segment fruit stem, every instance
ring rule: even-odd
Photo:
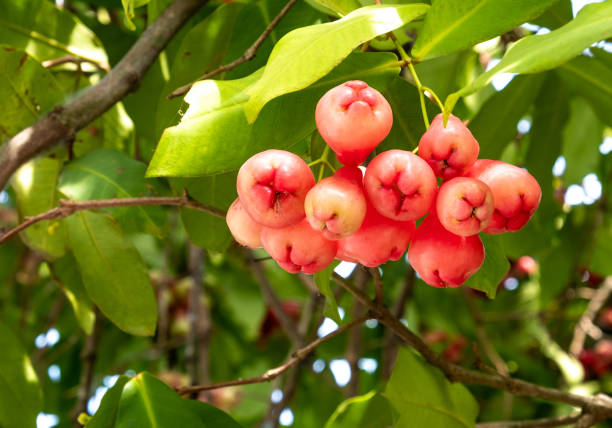
[[[426,91],[431,94],[437,104],[443,113],[444,111],[444,106],[439,98],[432,89],[422,85],[414,68],[412,60],[396,37],[393,32],[389,32],[388,37],[393,41],[395,46],[399,53],[401,58],[407,66],[410,72],[419,93],[421,107],[425,128],[429,129],[429,121],[426,108],[424,91]]]
[[[319,176],[318,180],[319,182],[322,178],[323,173],[324,169],[324,166],[326,166],[333,172],[331,173],[335,173],[336,171],[332,164],[327,159],[329,151],[329,146],[326,146],[322,155],[320,158],[313,161],[308,164],[309,168],[319,164],[322,164],[319,172]]]

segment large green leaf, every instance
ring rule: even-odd
[[[162,91],[158,105],[156,121],[157,135],[161,135],[163,129],[178,122],[178,112],[182,103],[182,99],[178,97],[171,100],[167,100],[167,95],[175,89],[195,80],[202,75],[204,71],[210,71],[220,66],[228,47],[236,18],[244,5],[239,3],[227,3],[218,8],[204,20],[190,30],[182,41],[179,49],[173,61],[169,79],[166,83]],[[206,43],[201,42],[206,39]]]
[[[448,109],[452,110],[459,97],[470,94],[484,87],[492,80],[493,76],[499,73],[535,73],[555,68],[581,53],[585,49],[595,42],[612,37],[612,2],[607,1],[585,6],[571,22],[547,34],[527,36],[521,39],[508,50],[500,62],[494,67],[481,75],[469,85],[448,96],[445,103]]]
[[[146,428],[171,427],[176,426],[210,428],[220,427],[235,428],[241,427],[229,416],[220,410],[209,404],[184,399],[163,382],[148,373],[144,372],[131,379],[123,389],[115,424],[115,428],[134,427],[134,421],[137,421],[139,427]]]
[[[501,34],[537,16],[546,10],[555,0],[433,0],[431,10],[426,14],[424,26],[412,50],[412,55],[420,59],[458,51]]]
[[[2,43],[22,49],[41,61],[72,55],[96,62],[104,66],[108,66],[106,54],[95,34],[84,25],[73,15],[56,7],[52,2],[39,0],[0,0],[0,9],[3,13],[0,17],[0,39]]]
[[[419,427],[473,428],[479,411],[477,402],[464,385],[449,382],[440,370],[429,365],[411,349],[401,348],[399,352],[391,377],[384,393],[400,416],[398,420],[394,426],[398,428]]]
[[[571,0],[557,0],[555,4],[544,13],[532,22],[537,25],[543,27],[553,30],[569,22],[573,17]]]
[[[62,172],[59,183],[59,191],[71,199],[81,201],[100,199],[136,197],[148,196],[154,194],[156,181],[144,177],[146,169],[145,165],[116,150],[101,149],[93,151],[82,157],[75,160],[67,165]],[[133,231],[146,230],[154,234],[160,235],[165,218],[164,210],[159,206],[137,206],[133,207],[120,207],[109,209],[127,231]]]
[[[244,108],[249,123],[254,122],[264,105],[269,101],[279,96],[305,88],[327,74],[355,49],[359,45],[377,36],[393,30],[425,13],[429,6],[424,4],[410,4],[393,6],[372,6],[361,8],[334,22],[304,27],[290,32],[277,43],[271,54],[262,77],[257,83],[246,91],[251,96]]]
[[[98,409],[89,421],[85,424],[85,428],[110,428],[115,426],[121,395],[126,384],[131,379],[124,375],[118,378],[112,388],[107,391],[101,401]]]
[[[0,322],[0,362],[0,427],[36,428],[36,418],[43,405],[43,398],[36,374],[26,353],[17,337],[7,326]]]
[[[185,189],[191,197],[204,204],[226,211],[237,196],[236,185],[236,173],[229,173],[191,179],[172,179],[172,186],[180,193]],[[224,219],[203,212],[182,208],[181,213],[181,218],[186,231],[191,241],[196,245],[202,248],[217,251],[224,251],[232,240],[231,235]]]
[[[54,279],[62,289],[69,301],[73,309],[75,316],[81,327],[88,335],[92,333],[95,320],[95,315],[93,311],[93,306],[87,294],[82,281],[76,260],[72,254],[68,253],[63,257],[57,260],[51,264],[51,272]]]
[[[519,76],[515,78],[501,91],[496,93],[487,100],[469,124],[470,130],[481,146],[479,158],[498,159],[501,155],[505,146],[513,140],[517,133],[517,123],[527,112],[533,103],[543,80],[543,76],[539,75],[532,76]]]
[[[0,45],[0,96],[3,102],[3,113],[0,117],[0,142],[5,140],[36,121],[38,117],[52,109],[55,104],[61,101],[63,97],[61,89],[50,72],[25,52],[6,45]]]
[[[334,412],[326,423],[325,428],[384,428],[393,426],[392,410],[389,401],[383,396],[374,391],[370,391],[369,393],[348,399],[341,403]]]
[[[157,316],[157,308],[156,301],[146,268],[139,254],[133,246],[124,236],[118,224],[107,215],[88,211],[80,211],[66,219],[70,246],[77,261],[83,282],[89,296],[104,314],[121,329],[134,335],[152,335],[155,331]]]
[[[55,207],[58,200],[56,188],[61,167],[63,162],[57,158],[41,157],[28,162],[17,171],[12,181],[12,185],[17,198],[17,204],[21,219],[39,214]],[[64,226],[62,220],[45,220],[37,223],[24,230],[21,235],[25,243],[30,247],[41,252],[48,258],[52,259],[62,256],[65,251],[66,243]]]
[[[253,154],[269,148],[286,149],[310,135],[315,128],[314,111],[319,98],[329,89],[347,80],[358,79],[367,81],[370,85],[382,90],[399,70],[397,59],[392,53],[354,53],[329,74],[305,90],[279,97],[266,106],[255,123],[248,125],[242,108],[249,98],[244,91],[261,76],[262,70],[247,77],[232,81],[216,81],[210,80],[196,83],[185,99],[190,105],[180,124],[165,130],[147,172],[147,176],[178,176],[193,177],[235,170]]]
[[[360,8],[361,4],[356,0],[311,0],[311,3],[314,3],[314,7],[320,6],[324,12],[327,13],[331,12],[332,15],[340,16],[341,17],[346,15],[356,9]]]
[[[562,78],[564,82],[572,91],[588,100],[591,103],[600,119],[609,126],[612,126],[612,67],[611,62],[606,62],[606,58],[610,61],[612,54],[605,52],[599,52],[597,57],[593,58],[585,56],[580,56],[562,65],[556,70]]]
[[[573,98],[570,104],[570,117],[563,131],[563,146],[561,154],[566,158],[566,168],[563,177],[565,185],[576,183],[580,183],[587,174],[595,171],[598,165],[601,156],[598,148],[603,139],[603,135],[604,127],[589,104],[583,98]]]
[[[498,286],[509,270],[509,263],[505,255],[503,246],[499,237],[494,235],[480,234],[485,250],[485,259],[480,269],[471,277],[466,281],[465,286],[485,292],[489,298],[493,299],[496,295]]]

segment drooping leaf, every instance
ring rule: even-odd
[[[535,2],[530,0],[433,0],[431,9],[427,13],[423,28],[417,39],[412,51],[412,55],[420,59],[458,51],[506,32],[521,24],[534,18],[546,10],[555,0],[544,0]]]
[[[469,124],[469,128],[479,143],[480,147],[479,157],[485,159],[498,159],[502,154],[504,147],[514,139],[517,133],[517,123],[527,112],[534,101],[543,80],[542,74],[532,76],[517,76],[501,91],[496,93],[487,100]]]
[[[264,105],[271,100],[281,95],[300,90],[319,80],[339,64],[359,45],[379,35],[393,30],[425,13],[429,6],[424,3],[392,6],[370,6],[361,8],[334,22],[304,27],[290,32],[277,43],[270,56],[263,75],[260,80],[247,90],[250,97],[244,108],[249,123],[254,122]]]
[[[319,290],[326,299],[325,315],[334,320],[337,324],[341,324],[341,317],[338,310],[338,306],[334,295],[331,289],[331,277],[335,268],[339,263],[339,261],[334,261],[327,267],[314,275],[315,282]]]
[[[326,423],[325,428],[352,428],[356,427],[363,428],[385,428],[393,425],[392,410],[389,401],[383,396],[374,391],[370,391],[369,393],[348,399],[341,403]]]
[[[612,126],[612,54],[609,53],[605,52],[599,52],[597,57],[593,58],[585,56],[580,56],[560,66],[556,71],[561,77],[564,83],[575,93],[585,98],[590,103],[601,120],[609,126]]]
[[[496,295],[498,286],[507,273],[510,266],[505,254],[503,246],[500,238],[494,235],[482,234],[480,236],[485,249],[485,259],[480,269],[471,277],[465,282],[465,286],[485,292],[489,298],[494,299]]]
[[[570,114],[569,119],[563,131],[563,147],[561,153],[566,160],[566,167],[563,176],[565,185],[576,183],[580,183],[583,178],[588,174],[596,170],[601,156],[598,149],[603,139],[603,135],[604,127],[589,104],[581,98],[573,98],[570,103]]]
[[[238,14],[245,5],[238,3],[227,3],[218,8],[204,20],[190,30],[183,39],[177,53],[174,58],[170,72],[170,79],[166,82],[158,103],[156,120],[157,136],[161,136],[162,130],[178,121],[178,111],[181,106],[182,101],[180,97],[169,100],[166,96],[175,89],[195,80],[207,71],[211,71],[221,65],[230,42],[230,37]],[[201,42],[206,39],[206,43]]]
[[[478,414],[478,404],[467,388],[463,384],[449,382],[447,378],[436,368],[429,365],[411,349],[400,348],[390,380],[383,395],[388,399],[399,414],[399,419],[394,426],[400,428],[428,426],[435,427],[456,428],[473,428]]]
[[[149,428],[177,426],[209,428],[219,427],[240,428],[240,425],[229,416],[220,410],[208,404],[189,400],[182,398],[166,384],[148,373],[144,372],[132,378],[123,389],[115,424],[115,428],[125,428],[133,426],[134,421],[138,421],[138,427]]]
[[[172,179],[172,185],[180,194],[185,189],[191,197],[204,204],[226,211],[237,196],[236,187],[236,173],[226,173],[207,177],[188,179]],[[202,248],[217,251],[224,251],[231,241],[231,235],[224,219],[203,212],[181,208],[181,218],[186,231],[191,241],[196,245]]]
[[[0,142],[16,134],[17,132],[35,122],[39,116],[51,110],[55,104],[61,101],[63,97],[61,90],[51,73],[25,52],[6,45],[0,45],[0,96],[3,101],[3,113],[0,117]]]
[[[548,34],[527,36],[521,39],[508,50],[502,59],[497,65],[481,75],[469,85],[448,96],[445,102],[446,107],[451,110],[459,98],[472,93],[484,87],[492,80],[493,76],[499,73],[536,73],[557,67],[579,54],[595,42],[612,37],[612,1],[586,5],[578,14],[575,19]]]
[[[61,175],[58,188],[61,193],[71,199],[80,201],[100,199],[154,196],[156,191],[156,180],[145,179],[146,166],[142,163],[132,159],[119,151],[106,149],[99,149],[73,161],[65,166]],[[165,217],[163,209],[159,206],[112,207],[112,213],[127,231],[135,231],[144,230],[160,236]]]
[[[36,419],[43,406],[43,395],[35,372],[29,358],[15,334],[4,324],[0,322],[0,363],[0,426],[7,427],[15,427],[32,428],[36,427]]]
[[[125,22],[127,26],[130,30],[135,30],[135,26],[132,21],[134,17],[134,9],[147,4],[150,0],[122,0],[124,10],[125,18]]]
[[[56,189],[62,162],[59,158],[41,157],[28,162],[17,171],[12,181],[12,185],[16,195],[19,213],[21,218],[33,216],[40,214],[57,206],[58,198]],[[23,231],[21,235],[25,243],[30,247],[41,252],[49,259],[54,259],[63,255],[66,247],[65,231],[62,220],[46,220],[34,224]]]
[[[356,0],[312,0],[311,3],[315,3],[315,7],[320,6],[325,13],[331,12],[333,15],[342,17],[355,10],[361,7],[361,4]]]
[[[547,28],[551,30],[555,29],[569,22],[573,17],[571,0],[557,0],[547,11],[532,21],[536,25]]]
[[[112,388],[109,389],[104,395],[96,412],[85,426],[85,428],[105,428],[114,427],[116,419],[122,392],[130,378],[124,375],[118,378]]]
[[[319,98],[329,89],[347,80],[360,79],[382,91],[399,70],[396,55],[388,53],[354,53],[328,75],[305,90],[279,97],[266,106],[255,123],[249,126],[244,115],[243,107],[248,98],[244,91],[261,76],[261,70],[245,78],[233,81],[205,81],[196,83],[185,99],[190,105],[180,124],[165,130],[147,172],[147,176],[174,176],[193,177],[236,170],[251,155],[269,148],[285,149],[309,136],[315,128],[314,111]]]
[[[24,50],[30,55],[41,61],[72,55],[96,62],[105,67],[109,67],[105,52],[95,34],[79,21],[75,16],[64,10],[57,8],[52,2],[36,0],[0,0],[0,9],[2,13],[0,20],[0,40],[5,44]]]
[[[157,316],[157,304],[145,265],[132,244],[125,238],[119,225],[107,215],[89,211],[80,211],[65,219],[68,229],[69,243],[77,262],[85,288],[90,298],[106,316],[122,330],[135,335],[152,335],[155,331]]]
[[[81,327],[88,335],[92,333],[95,320],[95,315],[93,311],[93,306],[87,294],[82,281],[76,260],[72,254],[68,253],[51,264],[51,272],[54,279],[62,289],[73,309],[75,316]]]

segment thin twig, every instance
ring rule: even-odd
[[[593,322],[598,312],[606,302],[612,290],[612,277],[607,277],[594,294],[591,299],[585,311],[576,325],[574,331],[574,335],[569,347],[569,351],[572,355],[577,356],[582,352],[587,333],[594,325]]]
[[[170,99],[186,94],[197,81],[205,80],[231,70],[242,64],[251,60],[256,56],[257,51],[282,18],[286,15],[297,0],[290,0],[283,8],[256,40],[243,54],[243,55],[230,63],[219,67],[212,71],[203,75],[194,82],[188,84],[177,89],[168,95],[167,98]]]
[[[341,326],[336,330],[331,333],[316,340],[296,351],[290,359],[283,364],[275,368],[270,369],[260,376],[246,379],[236,380],[209,385],[187,387],[179,389],[177,392],[181,395],[187,395],[199,391],[210,390],[235,386],[266,382],[270,381],[286,371],[288,369],[304,359],[316,348],[323,343],[353,327],[362,323],[370,317],[366,315],[351,321]]]
[[[146,197],[124,198],[82,201],[65,200],[63,199],[59,201],[59,206],[35,216],[27,218],[23,222],[0,237],[0,245],[18,233],[30,226],[41,221],[65,218],[73,214],[77,211],[116,207],[139,206],[164,205],[178,206],[203,212],[225,219],[225,211],[202,204],[190,198],[187,194],[182,196],[178,197]]]
[[[99,69],[107,72],[110,71],[110,67],[108,64],[102,63],[89,59],[81,58],[76,56],[69,55],[49,60],[47,60],[42,62],[42,66],[45,68],[52,68],[61,65],[69,63],[76,64],[78,68],[83,63],[87,63],[93,65]]]
[[[363,344],[361,329],[354,329],[349,332],[346,352],[345,357],[349,365],[351,373],[350,381],[346,387],[348,397],[353,397],[359,395],[359,361],[361,357]],[[368,275],[364,269],[358,266],[355,272],[357,287],[364,291],[368,282]],[[364,307],[359,301],[354,300],[352,305],[352,318],[357,318],[364,313]]]
[[[56,106],[54,110],[30,126],[24,129],[0,146],[0,189],[4,188],[12,174],[23,164],[38,154],[61,142],[69,140],[80,130],[100,116],[131,92],[138,88],[142,78],[175,35],[183,26],[206,2],[205,0],[175,0],[164,11],[143,33],[121,60],[102,80],[62,106]]]
[[[481,423],[476,425],[476,428],[540,428],[566,426],[577,422],[581,418],[582,414],[578,412],[573,414],[564,416],[520,421],[503,421],[487,423]]]
[[[97,347],[100,334],[101,322],[100,312],[96,309],[94,313],[95,317],[92,334],[87,336],[81,356],[82,360],[82,366],[81,379],[77,395],[77,404],[72,413],[73,423],[75,427],[81,427],[77,420],[78,416],[87,410],[87,404],[90,397],[94,372],[95,362],[97,358]]]
[[[274,292],[272,287],[265,274],[260,263],[253,262],[253,253],[247,250],[247,259],[250,267],[262,291],[265,300],[273,313],[277,318],[281,326],[296,347],[301,347],[304,343],[304,339],[299,333],[296,325],[284,309],[281,302]]]
[[[439,368],[451,381],[482,385],[501,390],[510,392],[515,395],[534,397],[549,401],[560,402],[583,408],[588,408],[590,413],[597,414],[597,418],[612,417],[612,398],[602,394],[594,396],[583,396],[552,388],[545,387],[518,379],[507,377],[497,374],[489,374],[465,368],[445,360],[430,348],[415,334],[389,312],[387,308],[370,300],[367,296],[348,281],[338,275],[334,274],[334,279],[370,309],[372,316],[391,329],[410,346],[419,352],[427,362]]]
[[[373,279],[375,288],[376,298],[379,303],[384,304],[383,282],[378,268],[369,268],[368,270]]]

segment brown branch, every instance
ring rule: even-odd
[[[284,331],[285,331],[295,347],[302,347],[305,341],[298,331],[295,323],[290,317],[284,309],[281,302],[274,292],[272,287],[267,278],[260,263],[255,263],[253,260],[253,253],[247,250],[246,254],[249,265],[261,289],[265,301],[270,308],[272,312],[277,318]]]
[[[82,360],[82,368],[80,385],[77,394],[77,404],[72,413],[73,425],[76,427],[81,427],[81,425],[77,420],[80,414],[86,412],[87,408],[87,403],[90,397],[94,372],[95,364],[97,357],[97,348],[101,325],[101,317],[99,312],[96,308],[92,334],[87,336],[81,356]]]
[[[170,99],[186,94],[197,81],[206,80],[225,72],[231,70],[244,63],[249,61],[255,57],[257,51],[282,18],[286,15],[297,0],[289,0],[288,2],[278,14],[270,23],[253,44],[244,52],[242,56],[231,62],[203,75],[194,82],[188,84],[177,89],[168,95],[167,98]]]
[[[573,414],[564,416],[520,421],[505,421],[486,423],[481,423],[476,425],[476,428],[540,428],[564,426],[576,423],[583,415],[580,413],[575,413]]]
[[[370,317],[365,315],[339,327],[338,329],[327,335],[317,339],[302,348],[297,350],[290,359],[283,364],[275,368],[270,369],[260,376],[246,379],[235,380],[209,385],[187,387],[178,389],[177,392],[181,395],[187,395],[195,392],[229,387],[243,385],[266,382],[271,381],[299,362],[305,359],[316,347],[351,328],[362,323]]]
[[[607,277],[594,294],[591,299],[585,311],[576,325],[574,331],[573,338],[569,347],[569,351],[572,355],[577,357],[583,350],[587,332],[594,326],[593,322],[597,314],[607,300],[612,290],[612,277]]]
[[[62,200],[59,201],[59,206],[45,212],[32,217],[27,218],[23,222],[0,237],[0,245],[13,236],[30,226],[41,221],[65,218],[73,214],[77,211],[116,207],[162,205],[178,206],[203,212],[225,219],[225,211],[202,204],[190,198],[187,194],[179,197],[145,197],[123,198],[84,201]]]
[[[81,58],[76,56],[68,55],[59,58],[48,60],[42,62],[42,66],[45,68],[52,68],[61,65],[70,63],[75,64],[80,68],[81,64],[86,63],[91,64],[101,70],[109,72],[110,68],[108,64],[100,63],[90,59]]]
[[[140,81],[162,51],[174,36],[193,14],[205,4],[204,0],[175,0],[144,32],[122,59],[100,82],[62,106],[58,106],[51,112],[29,127],[22,130],[0,147],[0,189],[3,189],[11,176],[20,166],[38,154],[60,142],[68,140],[88,124],[100,116],[129,93],[138,88]]]
[[[582,396],[552,388],[545,387],[525,381],[496,374],[489,374],[465,368],[447,361],[426,345],[420,338],[389,312],[387,308],[370,300],[366,294],[358,290],[355,286],[338,275],[334,274],[334,279],[364,304],[375,318],[388,327],[397,335],[422,355],[428,363],[439,368],[451,381],[482,385],[501,390],[510,392],[515,395],[532,397],[555,402],[561,402],[585,409],[598,417],[612,417],[612,398],[602,394],[594,396]]]
[[[363,345],[363,333],[361,329],[354,329],[349,332],[346,352],[345,357],[349,365],[351,374],[350,380],[346,388],[348,397],[353,397],[359,395],[359,360],[361,357]],[[355,272],[357,287],[362,290],[366,288],[368,281],[368,275],[365,270],[359,266]],[[352,318],[357,318],[362,315],[365,311],[363,306],[360,302],[355,300],[352,305]]]

